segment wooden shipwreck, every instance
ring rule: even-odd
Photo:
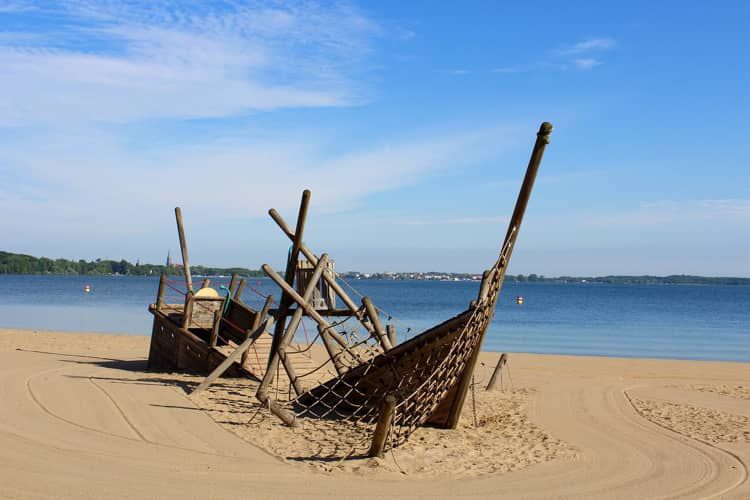
[[[344,290],[327,254],[317,255],[302,242],[311,193],[304,191],[295,227],[291,228],[274,208],[268,213],[292,243],[283,277],[266,264],[263,270],[280,289],[278,308],[272,308],[270,295],[259,312],[241,302],[243,284],[234,278],[225,296],[193,290],[180,211],[176,210],[187,288],[183,304],[162,304],[166,279],[163,275],[156,303],[149,307],[155,318],[148,366],[211,373],[194,392],[205,389],[220,375],[253,377],[260,381],[255,397],[286,424],[294,427],[300,418],[333,419],[351,423],[368,434],[369,454],[375,457],[405,441],[417,427],[427,425],[454,429],[458,423],[484,337],[493,317],[497,299],[552,127],[546,122],[541,125],[499,255],[491,267],[484,272],[478,294],[465,311],[399,344],[394,324],[385,324],[383,317],[391,319],[366,296],[355,302]],[[317,324],[317,338],[327,354],[322,362],[311,365],[310,357],[300,356],[310,350],[315,339],[300,347],[293,342],[304,318]],[[265,361],[250,367],[247,362],[248,348],[265,341]]]

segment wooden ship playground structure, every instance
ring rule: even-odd
[[[541,125],[499,255],[491,267],[483,273],[478,294],[465,311],[398,344],[395,325],[382,321],[393,319],[365,296],[356,303],[343,288],[342,284],[359,294],[337,275],[327,254],[316,255],[303,241],[310,191],[303,192],[295,228],[290,227],[274,208],[268,213],[292,243],[283,277],[266,263],[261,269],[281,290],[276,308],[272,295],[264,296],[264,304],[256,311],[241,300],[244,289],[253,288],[234,274],[228,286],[215,290],[206,279],[200,288],[194,288],[180,209],[175,210],[184,271],[184,282],[175,282],[161,275],[156,302],[148,307],[154,318],[149,357],[149,369],[200,373],[208,376],[192,391],[191,396],[204,390],[220,376],[250,378],[259,382],[255,398],[287,426],[296,426],[301,419],[332,419],[357,430],[369,456],[378,456],[406,441],[413,431],[422,425],[455,430],[465,401],[484,336],[493,317],[495,307],[552,126],[546,122]],[[300,341],[298,331],[305,317],[317,325],[317,335]],[[325,351],[324,362],[316,362],[310,351],[321,344]],[[179,300],[169,304],[165,298],[168,289],[178,294]]]

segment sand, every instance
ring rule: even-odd
[[[191,401],[184,392],[201,380],[196,376],[145,372],[148,337],[0,330],[0,498],[74,498],[341,497],[648,498],[750,498],[747,467],[750,462],[750,364],[511,354],[503,390],[488,392],[482,389],[499,354],[483,352],[476,376],[476,426],[470,397],[458,430],[419,429],[406,444],[379,460],[361,457],[362,436],[346,426],[308,421],[294,431],[281,425],[254,402],[252,381],[223,380]]]

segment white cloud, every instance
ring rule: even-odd
[[[69,2],[47,16],[61,16],[67,23],[57,22],[59,32],[39,33],[6,33],[0,41],[0,125],[61,124],[95,122],[123,122],[153,118],[223,117],[250,111],[294,107],[344,106],[361,101],[363,92],[352,75],[359,61],[369,53],[369,39],[378,33],[379,26],[343,3],[326,9],[310,4],[295,6],[253,4],[252,8],[223,3],[215,8],[188,12],[159,3],[127,5],[103,2]]]
[[[561,47],[558,52],[565,55],[576,55],[598,51],[607,50],[613,48],[616,44],[615,40],[611,38],[592,38],[574,44]]]
[[[138,152],[127,147],[114,135],[89,128],[14,141],[14,147],[0,147],[0,174],[15,181],[0,187],[0,212],[18,214],[0,221],[0,232],[21,234],[29,227],[52,234],[63,227],[72,234],[95,230],[115,238],[133,234],[153,213],[166,213],[178,203],[206,217],[225,220],[232,217],[261,218],[269,207],[293,210],[303,187],[314,191],[316,209],[324,213],[350,210],[372,194],[413,184],[435,172],[471,167],[478,159],[501,154],[512,145],[513,130],[492,128],[470,132],[460,131],[407,141],[394,141],[388,144],[336,155],[321,154],[320,143],[314,141],[272,140],[264,141],[226,140],[170,147],[168,151]],[[457,220],[453,223],[470,223],[469,219]],[[509,137],[506,142],[497,137]]]
[[[443,225],[474,225],[506,223],[508,221],[508,217],[502,216],[468,216],[466,217],[432,218],[412,217],[407,217],[399,219],[401,224],[416,226]]]
[[[638,206],[630,209],[587,217],[587,224],[596,227],[634,227],[639,228],[655,227],[679,229],[694,228],[696,223],[715,221],[726,222],[730,220],[741,220],[750,221],[750,200],[742,199],[708,199],[704,200],[696,200],[674,201],[670,200],[642,203]]]
[[[575,59],[573,62],[578,69],[585,70],[589,70],[596,66],[603,64],[596,59],[590,58],[584,58],[582,59]]]

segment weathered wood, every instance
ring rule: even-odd
[[[284,408],[275,401],[267,394],[257,395],[258,400],[266,407],[268,407],[272,413],[282,420],[284,423],[290,427],[296,427],[296,415],[291,411]]]
[[[247,283],[245,279],[244,278],[239,281],[239,282],[238,286],[233,296],[234,300],[239,301],[240,301],[245,288]]]
[[[189,262],[188,253],[184,230],[182,216],[180,207],[175,207],[175,213],[179,239],[184,270],[188,291],[193,291],[193,285]]]
[[[258,394],[266,394],[269,387],[273,380],[280,361],[284,360],[284,365],[290,381],[293,385],[296,393],[301,393],[301,388],[297,379],[294,373],[289,373],[289,368],[294,372],[293,368],[286,358],[285,348],[292,339],[297,329],[302,318],[302,308],[298,307],[292,317],[282,334],[282,336],[275,349],[272,347],[270,358],[266,373],[258,389]],[[315,289],[315,282],[319,279],[327,263],[327,255],[324,254],[319,261],[313,271],[312,279],[308,284],[301,299],[308,306]]]
[[[362,297],[362,303],[365,308],[368,317],[374,329],[376,338],[381,345],[384,351],[389,351],[392,347],[390,340],[389,340],[385,329],[380,319],[377,311],[372,301],[369,297]]]
[[[398,344],[396,330],[396,329],[394,325],[390,324],[387,325],[386,326],[386,331],[390,342],[392,347],[394,347]]]
[[[154,305],[149,306],[149,312],[154,315],[154,320],[149,355],[148,367],[153,370],[184,371],[208,374],[223,361],[226,357],[221,351],[211,348],[206,339],[201,338],[191,331],[181,327],[169,311],[167,303],[159,312]],[[233,377],[245,377],[258,378],[251,373],[235,363],[223,375]],[[179,305],[180,311],[183,306]]]
[[[284,280],[291,287],[294,283],[294,279],[305,225],[311,193],[309,190],[304,190],[302,197],[298,214],[296,229],[292,241],[292,246],[287,263]],[[287,311],[293,300],[282,290],[279,306],[279,311],[272,341],[272,352],[276,351],[284,329],[286,322]]]
[[[315,309],[319,314],[324,317],[348,317],[353,316],[351,310],[347,308],[348,309]],[[275,317],[279,316],[278,315],[278,308],[273,308],[269,310],[269,314]],[[292,314],[296,311],[297,307],[290,307],[287,311],[288,314]],[[303,309],[303,316],[308,316],[308,315]]]
[[[341,287],[336,280],[334,276],[324,272],[323,278],[334,291],[336,295],[340,298],[351,312],[353,316],[356,316],[361,322],[363,315],[363,311],[357,307],[355,303]],[[271,217],[285,234],[294,242],[295,234],[281,216],[274,208],[268,211]],[[300,250],[307,260],[311,262],[313,265],[317,264],[318,258],[304,243],[300,245]],[[371,335],[375,332],[372,326],[363,322],[363,325]]]
[[[218,341],[219,331],[221,326],[222,316],[221,310],[215,310],[214,313],[214,321],[213,326],[211,332],[209,345],[212,347],[216,347]]]
[[[266,299],[261,311],[256,314],[251,328],[252,331],[256,330],[260,323],[268,317],[268,313],[270,306],[274,299],[270,294]],[[241,365],[244,366],[246,365],[249,351],[245,351],[241,359]]]
[[[251,333],[245,341],[241,344],[215,369],[207,376],[201,384],[192,391],[189,395],[191,397],[199,393],[207,388],[230,367],[233,363],[239,359],[243,352],[247,350],[250,346],[257,338],[261,334],[273,323],[273,318],[267,318],[255,331]]]
[[[502,353],[498,361],[488,384],[485,390],[488,391],[492,390],[495,388],[499,375],[501,378],[501,372],[502,368],[507,362],[507,357],[506,353]]]
[[[370,457],[383,457],[386,442],[391,426],[394,414],[396,402],[396,397],[388,393],[384,398],[380,408],[377,422],[373,437],[372,443],[368,455]]]
[[[157,295],[156,303],[156,310],[160,310],[162,306],[165,292],[165,288],[167,279],[165,273],[161,272]]]
[[[478,296],[478,301],[484,300],[487,296],[489,291],[489,287],[493,273],[492,271],[486,270],[483,273]]]
[[[552,130],[552,125],[545,121],[540,127],[519,194],[508,227],[502,248],[507,250],[499,257],[501,266],[495,271],[500,273],[499,278],[501,282],[505,275],[507,263],[510,259],[512,252],[532,190],[533,186],[546,146],[549,142],[549,136]],[[478,356],[484,338],[483,334],[466,366],[460,379],[447,421],[450,428],[456,429],[468,390],[471,385],[471,377],[474,371]],[[490,322],[494,313],[494,307],[490,314]]]
[[[315,309],[311,307],[308,303],[269,266],[265,263],[262,267],[263,271],[285,291],[300,307],[304,308],[308,315],[314,319],[318,324],[318,328],[325,347],[334,364],[334,366],[339,374],[343,373],[347,368],[340,359],[341,353],[335,347],[331,339],[338,344],[355,359],[360,359],[349,348],[347,343]]]
[[[193,291],[189,289],[185,296],[185,304],[183,309],[182,328],[188,329],[192,315],[193,305],[194,302],[193,297]]]
[[[237,273],[233,273],[230,280],[229,287],[229,297],[233,297],[234,295],[237,284],[238,275]]]

